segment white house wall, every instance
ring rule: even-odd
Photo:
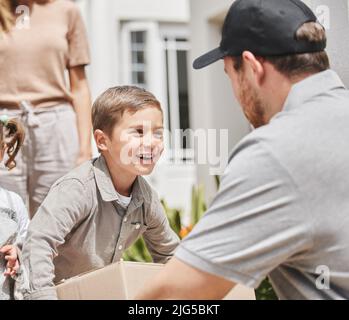
[[[193,68],[189,73],[191,89],[191,122],[194,129],[202,128],[217,129],[229,129],[229,144],[228,148],[230,151],[238,141],[250,131],[249,126],[242,113],[240,107],[232,95],[229,82],[223,71],[223,62],[218,62],[208,67],[194,72]],[[225,14],[232,2],[229,0],[190,0],[191,9],[190,32],[190,39],[191,45],[190,60],[192,61],[200,55],[218,46],[220,41],[221,25],[223,21]],[[209,202],[217,191],[214,176],[209,175],[209,165],[200,165],[198,168],[198,176],[199,182],[205,185],[207,199]],[[226,162],[228,157],[223,157],[222,161]]]

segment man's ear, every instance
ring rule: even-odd
[[[98,129],[94,131],[94,136],[95,142],[97,147],[100,152],[105,151],[107,151],[108,147],[107,146],[108,139],[109,139],[107,135],[101,130]]]
[[[260,85],[263,80],[265,75],[265,69],[261,60],[257,58],[254,54],[248,51],[243,51],[242,56],[244,62],[249,68],[253,73],[254,77]]]

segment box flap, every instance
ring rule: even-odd
[[[56,287],[58,298],[64,300],[110,300],[108,299],[122,300],[126,299],[125,286],[124,281],[121,275],[120,267],[117,263],[108,266],[102,269],[99,269],[68,280]]]
[[[146,263],[141,263],[123,262],[122,266],[125,286],[126,295],[126,299],[130,300],[134,298],[143,288],[145,284],[149,279],[153,278],[163,269],[164,265],[160,264]]]

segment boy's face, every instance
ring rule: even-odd
[[[114,128],[110,137],[106,136],[105,142],[106,150],[102,153],[107,159],[111,160],[113,165],[117,165],[122,172],[136,176],[141,175],[147,175],[151,173],[156,163],[160,157],[164,149],[163,142],[163,116],[161,110],[151,106],[132,113],[126,111],[119,122]]]

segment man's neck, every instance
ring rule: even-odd
[[[124,196],[130,196],[132,192],[132,188],[137,176],[128,173],[117,165],[108,155],[104,155],[105,160],[108,167],[109,171],[115,190],[119,193]]]
[[[278,113],[282,111],[288,96],[291,90],[294,85],[313,75],[314,74],[305,74],[297,76],[291,78],[287,78],[280,75],[277,80],[275,78],[266,95],[267,106],[268,112],[267,119],[268,117],[268,122]]]

